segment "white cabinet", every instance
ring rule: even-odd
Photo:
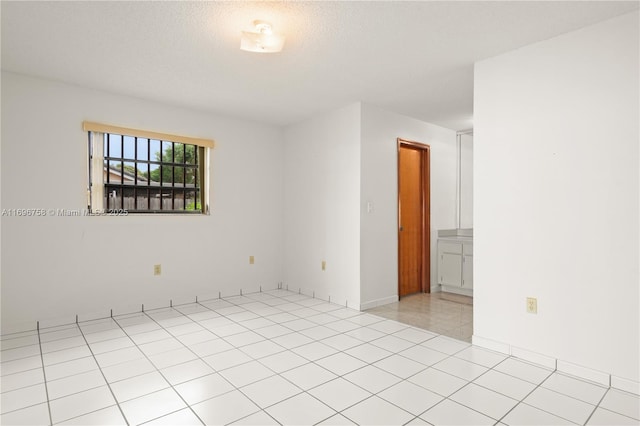
[[[469,238],[442,238],[438,240],[438,282],[442,287],[443,291],[449,291],[468,295],[472,295],[473,283],[473,241]]]

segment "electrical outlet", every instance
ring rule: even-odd
[[[322,271],[325,271],[326,269],[326,261],[323,260],[321,264]]]
[[[153,272],[155,276],[157,276],[161,275],[161,264],[155,264],[153,268]]]
[[[249,256],[249,264],[253,264],[255,263],[255,259],[254,256]]]
[[[528,313],[537,314],[537,299],[535,298],[528,297],[527,299],[527,303],[526,308]]]

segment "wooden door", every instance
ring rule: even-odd
[[[398,139],[398,214],[399,268],[399,297],[418,292],[429,292],[429,260],[430,256],[429,227],[429,146],[423,145]]]

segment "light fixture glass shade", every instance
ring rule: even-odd
[[[243,31],[242,32],[240,49],[251,52],[266,53],[272,53],[279,52],[282,50],[285,40],[283,36],[272,33],[270,24],[260,21],[254,21],[257,32]]]

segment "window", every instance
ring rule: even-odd
[[[89,208],[94,213],[98,212],[159,213],[201,214],[208,212],[205,192],[207,148],[214,146],[212,141],[115,127],[85,122],[83,127],[89,131],[90,180],[89,189]]]

